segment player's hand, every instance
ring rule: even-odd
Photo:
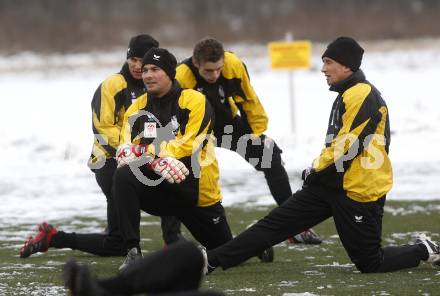
[[[313,183],[316,179],[316,174],[315,170],[311,167],[308,167],[302,171],[302,173],[301,177],[304,182],[305,185],[309,185]]]
[[[126,165],[127,165],[132,162],[137,160],[143,155],[146,150],[148,146],[149,145],[139,144],[123,144],[118,147],[116,154],[116,158],[118,166],[119,167]]]
[[[174,158],[170,157],[161,158],[159,157],[151,162],[150,167],[153,171],[164,178],[170,183],[180,183],[186,179],[186,177],[189,173],[189,171],[185,165],[180,161]]]

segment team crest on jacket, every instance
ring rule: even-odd
[[[170,120],[171,124],[171,125],[174,135],[177,135],[178,131],[178,130],[180,126],[179,121],[178,123],[177,118],[174,114],[174,116],[172,116],[171,121]]]
[[[219,87],[219,92],[220,100],[222,104],[224,103],[226,99],[224,90],[222,86],[220,84]]]

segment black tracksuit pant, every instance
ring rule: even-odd
[[[214,128],[214,134],[217,139],[217,147],[225,148],[238,153],[241,156],[257,170],[263,172],[267,182],[269,189],[277,204],[280,205],[292,195],[289,178],[283,164],[281,156],[282,151],[274,141],[263,134],[255,141],[250,140],[251,130],[240,116],[236,116],[231,123]]]
[[[187,241],[175,243],[168,248],[157,251],[145,257],[131,266],[124,272],[112,278],[97,281],[98,285],[106,292],[105,295],[130,295],[144,293],[150,295],[197,296],[219,296],[224,294],[218,292],[210,291],[203,292],[198,290],[202,276],[203,260],[202,254],[194,244]]]
[[[164,180],[155,186],[149,186],[141,183],[128,165],[117,169],[115,176],[114,197],[118,213],[120,230],[127,249],[139,246],[140,236],[140,209],[152,215],[158,215],[176,216],[184,224],[198,242],[210,249],[217,247],[232,239],[232,235],[228,224],[226,218],[224,209],[220,202],[207,207],[197,207],[199,179],[195,178],[191,172],[185,181],[179,184],[171,184]],[[150,180],[157,180],[158,176],[144,166],[141,169],[142,174]]]
[[[385,201],[384,197],[375,202],[363,203],[352,200],[341,191],[337,191],[318,185],[313,185],[309,187],[304,187],[298,191],[282,205],[274,209],[265,217],[229,242],[218,248],[208,251],[208,258],[211,265],[220,265],[225,269],[239,264],[269,247],[283,241],[288,237],[308,229],[332,216],[340,239],[350,258],[359,271],[366,273],[393,271],[417,266],[422,258],[426,256],[426,252],[420,245],[405,245],[397,247],[381,247],[381,240],[383,209]]]
[[[59,231],[52,239],[50,243],[50,247],[61,248],[67,248],[76,249],[85,252],[101,256],[125,256],[127,252],[122,239],[119,229],[117,211],[114,199],[112,195],[113,178],[117,165],[115,159],[107,159],[104,166],[102,168],[94,170],[96,180],[107,200],[107,233],[92,233],[88,234],[70,233]],[[170,216],[161,217],[161,223],[163,234],[163,238],[166,244],[170,244],[177,241],[180,233],[180,222],[176,217]]]

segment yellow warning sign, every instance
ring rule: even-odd
[[[270,42],[268,45],[269,55],[271,62],[271,67],[274,69],[309,69],[311,66],[311,41],[294,41],[292,42]]]

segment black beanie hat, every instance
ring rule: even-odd
[[[130,40],[127,51],[127,59],[133,57],[143,58],[143,57],[147,51],[153,47],[158,47],[159,43],[154,38],[149,35],[145,34],[141,34],[133,37]]]
[[[177,61],[174,55],[167,50],[162,48],[152,48],[144,55],[142,63],[142,67],[147,64],[152,64],[157,66],[161,68],[169,76],[171,80],[174,80],[176,72]]]
[[[326,57],[330,58],[354,71],[358,70],[361,64],[364,50],[353,38],[347,37],[339,37],[328,45],[326,50],[322,56],[322,58]]]

